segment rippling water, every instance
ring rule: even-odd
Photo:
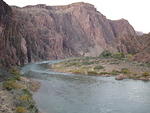
[[[39,108],[42,113],[150,113],[150,82],[148,82],[129,80],[117,81],[112,77],[106,78],[108,77],[97,77],[91,76],[77,75],[53,72],[50,70],[46,69],[47,63],[49,64],[54,63],[59,61],[51,61],[49,62],[43,62],[35,64],[31,64],[24,67],[23,69],[23,73],[29,72],[28,75],[39,80],[41,83],[41,88],[37,91],[39,92],[34,93],[34,98]]]

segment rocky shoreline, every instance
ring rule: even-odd
[[[77,74],[87,75],[94,76],[104,76],[108,77],[110,76],[114,76],[116,80],[131,79],[137,80],[150,81],[150,69],[149,64],[138,62],[133,61],[125,59],[108,58],[94,57],[86,57],[82,58],[76,58],[59,63],[51,65],[50,68],[54,70],[55,71],[68,73]]]
[[[33,113],[39,113],[38,109],[37,108],[36,104],[32,97],[32,93],[33,93],[38,90],[39,86],[40,88],[40,83],[34,80],[24,77],[20,74],[18,70],[14,70],[13,68],[13,71],[9,72],[1,73],[0,74],[5,74],[8,73],[13,76],[10,76],[6,79],[1,81],[0,84],[0,113]],[[4,72],[4,70],[2,71]],[[4,76],[6,75],[2,75]]]

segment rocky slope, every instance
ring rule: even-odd
[[[141,36],[138,37],[138,41],[139,41],[141,45],[141,49],[140,52],[135,55],[135,60],[142,61],[142,62],[146,62],[150,63],[150,32],[149,34],[145,34]]]
[[[12,7],[8,6],[3,0],[0,0],[0,61],[2,65],[10,66],[11,65],[18,65],[36,61],[43,60],[63,58],[71,56],[94,56],[98,55],[105,49],[107,49],[114,52],[118,51],[128,53],[137,53],[140,49],[139,43],[136,37],[136,33],[132,26],[130,25],[128,21],[123,19],[114,21],[107,19],[104,15],[97,11],[93,5],[85,3],[76,3],[64,6],[47,6],[42,4],[34,6],[27,6],[22,8],[14,6]]]

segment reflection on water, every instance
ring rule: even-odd
[[[44,113],[150,113],[150,83],[148,82],[137,81],[129,80],[117,81],[112,77],[107,78],[103,77],[86,76],[80,75],[72,75],[61,73],[50,72],[49,70],[43,68],[36,64],[32,64],[30,68],[26,69],[28,67],[26,67],[22,70],[27,70],[23,72],[30,72],[30,74],[29,75],[33,77],[38,78],[41,83],[41,87],[38,92],[37,91],[34,95],[34,99],[35,99],[40,110]]]

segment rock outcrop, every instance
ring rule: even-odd
[[[141,46],[140,47],[140,52],[135,55],[134,60],[139,61],[150,63],[150,32],[149,34],[145,34],[141,36],[138,36],[138,41],[139,41]]]
[[[137,40],[135,31],[128,21],[123,19],[114,21],[107,19],[104,15],[97,11],[93,5],[86,3],[76,3],[64,6],[47,6],[42,4],[33,6],[28,6],[21,8],[15,6],[11,7],[1,0],[0,1],[0,46],[0,60],[1,64],[6,65],[18,65],[36,61],[52,59],[56,59],[68,57],[73,56],[95,56],[100,54],[103,50],[107,49],[113,52],[118,51],[128,53],[137,53],[139,50],[138,40]]]

